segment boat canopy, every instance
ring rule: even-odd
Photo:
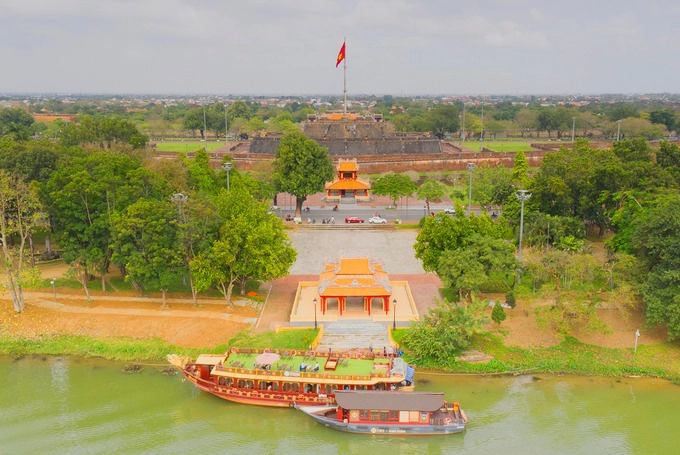
[[[225,360],[227,356],[224,354],[201,354],[198,358],[195,363],[205,365],[217,365],[222,364]]]
[[[399,375],[403,378],[406,378],[407,374],[407,369],[408,365],[406,363],[403,358],[395,357],[392,362],[391,375]]]
[[[375,391],[345,391],[337,390],[335,397],[336,401],[340,407],[350,410],[384,410],[395,411],[399,410],[406,411],[435,411],[441,408],[445,405],[444,393],[424,392]]]

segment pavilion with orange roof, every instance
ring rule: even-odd
[[[356,159],[348,160],[339,159],[337,167],[337,178],[332,182],[325,184],[326,195],[325,200],[331,202],[340,202],[344,199],[354,199],[355,202],[364,201],[371,201],[370,191],[371,187],[370,183],[366,180],[358,178],[358,165]]]
[[[291,315],[291,322],[303,322],[320,321],[334,321],[340,319],[362,319],[367,318],[377,321],[408,321],[417,320],[419,316],[407,282],[403,281],[390,281],[381,261],[371,259],[365,255],[361,257],[343,257],[338,260],[331,260],[326,263],[318,281],[303,281],[299,283]],[[399,302],[398,311],[392,302]]]

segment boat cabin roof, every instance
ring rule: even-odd
[[[351,410],[386,410],[395,411],[399,410],[406,411],[435,411],[445,405],[444,393],[428,392],[410,392],[388,391],[347,391],[337,390],[335,397],[337,402],[340,407]]]
[[[217,365],[223,363],[227,356],[223,354],[218,355],[216,354],[201,354],[196,361],[197,364],[210,365]]]
[[[264,379],[269,376],[274,380],[286,380],[304,383],[323,383],[344,385],[349,384],[358,384],[369,385],[381,382],[388,383],[398,383],[404,380],[406,373],[406,365],[403,359],[373,355],[358,354],[351,356],[346,353],[306,352],[289,351],[285,352],[256,349],[231,348],[229,352],[221,355],[202,354],[195,363],[200,364],[214,365],[211,374],[219,376],[249,379]],[[266,366],[257,361],[264,353],[275,354],[268,359]]]

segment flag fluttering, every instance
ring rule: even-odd
[[[336,69],[340,63],[345,59],[346,55],[346,42],[343,42],[343,44],[337,56]]]

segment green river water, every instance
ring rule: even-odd
[[[661,380],[627,378],[623,379],[559,376],[480,377],[476,376],[449,376],[416,372],[417,390],[445,391],[448,399],[460,402],[470,421],[465,432],[457,435],[425,437],[395,437],[345,434],[320,426],[293,409],[264,408],[230,403],[199,391],[179,377],[161,374],[162,366],[148,365],[139,373],[122,373],[123,365],[111,362],[61,357],[27,358],[19,360],[0,358],[0,454],[134,454],[138,453],[187,454],[373,454],[422,453],[551,454],[680,454],[680,387]]]

